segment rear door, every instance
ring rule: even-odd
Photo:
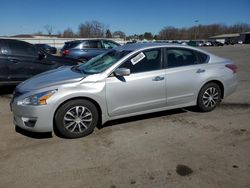
[[[9,79],[9,73],[8,62],[8,58],[7,54],[8,52],[5,44],[3,40],[0,40],[0,84],[3,84],[8,83]]]
[[[101,40],[90,40],[88,41],[84,41],[84,43],[82,43],[82,45],[81,49],[82,53],[87,60],[88,58],[88,60],[100,54],[105,52],[107,50],[105,49],[104,49],[102,45]]]
[[[208,60],[208,56],[204,54],[203,63],[201,59],[200,53],[194,50],[183,48],[165,48],[165,60],[167,65],[166,74],[167,101],[167,104],[170,106],[185,104],[190,103],[196,100],[198,90],[201,84],[204,80],[206,75],[206,63]]]

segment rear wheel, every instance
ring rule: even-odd
[[[204,85],[200,91],[199,96],[198,94],[197,106],[200,111],[204,112],[208,112],[214,110],[217,105],[221,102],[221,90],[219,86],[215,83],[209,83],[205,85]]]
[[[95,105],[91,102],[87,100],[77,99],[78,100],[73,100],[66,103],[61,106],[58,110],[55,116],[55,125],[60,134],[65,137],[70,138],[77,138],[85,136],[93,132],[94,129],[98,122],[98,111]]]

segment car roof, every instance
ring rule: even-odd
[[[116,46],[116,50],[121,51],[134,51],[150,48],[155,48],[160,47],[158,48],[167,47],[180,47],[192,49],[197,49],[189,46],[178,44],[168,43],[164,43],[160,42],[162,43],[152,42],[148,42],[146,43],[139,43],[127,44],[117,47]]]
[[[87,39],[76,40],[68,41],[64,43],[78,43],[86,41],[102,41],[100,40],[111,41],[116,43],[118,43],[114,41],[109,39],[95,38],[85,38]]]
[[[194,47],[187,45],[178,44],[172,43],[162,43],[152,42],[148,42],[146,43],[139,43],[129,44],[125,44],[121,46],[114,48],[115,49],[119,51],[137,51],[149,49],[154,48],[166,48],[164,47],[173,48],[183,48],[197,51],[205,54],[210,56],[216,56],[212,54],[211,53],[199,48]]]

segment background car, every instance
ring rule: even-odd
[[[47,44],[33,44],[40,49],[41,49],[50,54],[56,54],[57,53],[57,49],[56,48],[51,46]]]
[[[85,62],[98,55],[107,51],[108,50],[118,46],[120,46],[121,45],[111,40],[99,39],[89,39],[87,40],[78,40],[66,42],[60,52],[62,56],[73,58],[81,60],[83,62]]]
[[[214,46],[224,46],[224,44],[220,42],[216,41],[210,41],[211,45]]]
[[[200,41],[194,40],[196,41],[192,40],[194,41],[190,40],[187,44],[187,45],[196,47],[200,47],[204,46],[204,41]]]
[[[0,85],[16,85],[21,82],[35,75],[45,71],[57,68],[61,66],[69,66],[76,65],[80,62],[78,60],[57,56],[51,55],[42,50],[40,50],[32,44],[23,41],[8,39],[0,39]]]

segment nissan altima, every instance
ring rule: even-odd
[[[237,86],[237,67],[231,60],[225,59],[199,49],[187,46],[173,44],[155,43],[136,43],[117,47],[97,56],[83,64],[71,67],[64,67],[46,72],[38,75],[18,85],[13,95],[11,102],[15,125],[27,130],[37,132],[51,132],[56,129],[62,136],[70,138],[82,137],[91,133],[98,124],[100,125],[110,120],[171,109],[192,106],[196,106],[201,112],[208,112],[213,110],[226,97],[234,92]]]

